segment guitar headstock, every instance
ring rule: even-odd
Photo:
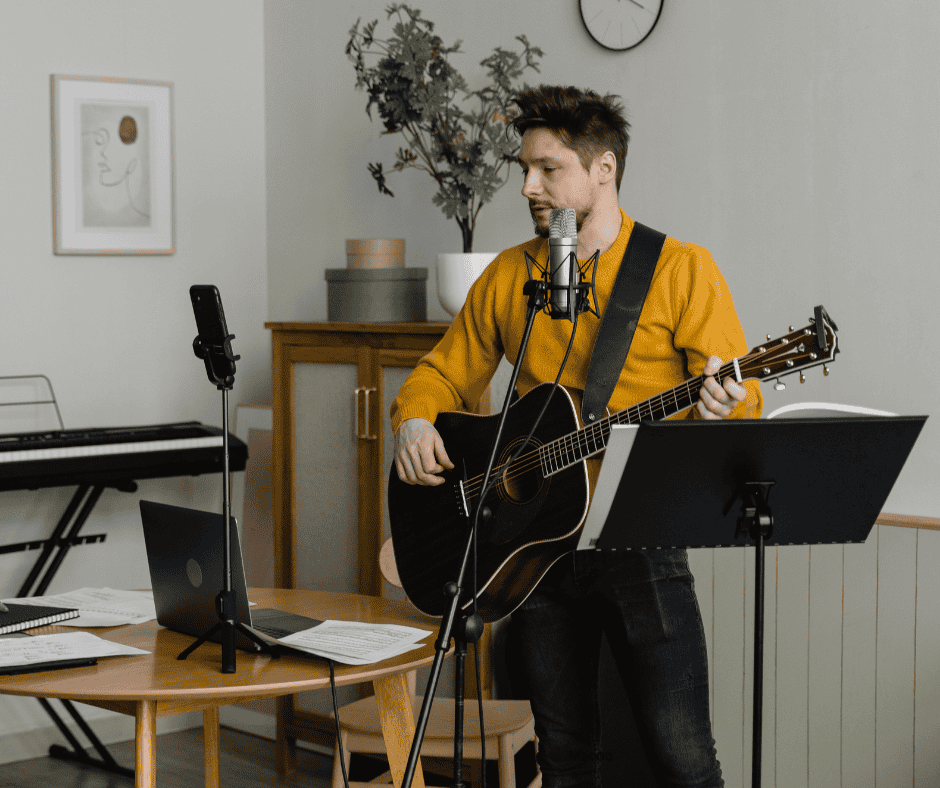
[[[839,351],[838,344],[837,327],[822,306],[817,306],[808,326],[794,331],[792,326],[788,334],[773,340],[768,337],[768,341],[753,349],[745,356],[738,358],[742,379],[761,379],[778,378],[800,371],[800,381],[804,380],[802,371],[815,366],[824,365],[824,376],[829,374],[828,365]]]

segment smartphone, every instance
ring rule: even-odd
[[[235,360],[241,358],[233,353],[230,341],[235,337],[228,334],[221,298],[218,289],[213,285],[193,285],[189,290],[198,332],[193,344],[196,355],[204,360],[209,381],[218,384],[235,375]]]

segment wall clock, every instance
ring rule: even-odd
[[[647,38],[655,26],[661,13],[663,0],[579,0],[581,17],[586,29],[594,40],[604,48],[614,51],[623,51],[633,48]]]

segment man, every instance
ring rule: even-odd
[[[661,786],[723,786],[709,719],[706,651],[702,626],[685,549],[672,550],[569,553],[556,563],[515,613],[539,741],[539,760],[545,788],[599,785],[600,748],[597,667],[602,632],[606,634],[632,704],[650,764]],[[433,424],[438,413],[474,403],[486,387],[502,356],[515,363],[525,324],[526,250],[543,264],[548,256],[548,222],[552,208],[575,208],[578,226],[578,258],[583,260],[600,250],[595,280],[599,312],[603,314],[634,223],[620,208],[617,199],[626,154],[629,127],[617,98],[575,88],[542,86],[519,95],[513,127],[523,137],[519,161],[537,238],[501,253],[471,287],[466,303],[443,339],[409,376],[392,405],[392,425],[396,432],[395,461],[399,478],[411,484],[436,485],[453,465]],[[680,418],[757,418],[763,404],[757,383],[719,385],[713,377],[724,360],[746,353],[747,345],[728,289],[710,254],[701,247],[666,238],[629,354],[608,407],[614,413],[698,375],[707,376],[698,402]],[[572,323],[539,314],[517,382],[519,395],[554,378],[570,338]],[[582,314],[562,384],[583,391],[600,319]],[[598,467],[589,460],[592,491]]]

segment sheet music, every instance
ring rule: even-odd
[[[370,664],[402,654],[420,647],[419,641],[424,639],[432,631],[397,625],[383,625],[360,622],[328,620],[314,627],[287,636],[277,641],[294,648],[350,665],[361,665]]]
[[[576,550],[593,550],[604,527],[630,453],[639,425],[612,425],[597,484],[585,524],[582,529]]]
[[[0,639],[0,667],[10,667],[38,663],[81,658],[96,658],[126,655],[144,655],[151,652],[102,639],[90,633],[82,632],[43,635],[21,638]]]
[[[129,624],[139,624],[157,618],[152,591],[139,591],[117,590],[106,588],[83,588],[74,591],[53,595],[5,599],[1,601],[29,605],[42,605],[56,607],[78,608],[81,614],[77,617],[56,624],[62,626],[87,627],[108,627]]]
[[[763,417],[767,419],[782,418],[832,418],[856,416],[896,416],[896,413],[864,407],[824,402],[806,402],[802,403],[795,403],[779,407]]]

